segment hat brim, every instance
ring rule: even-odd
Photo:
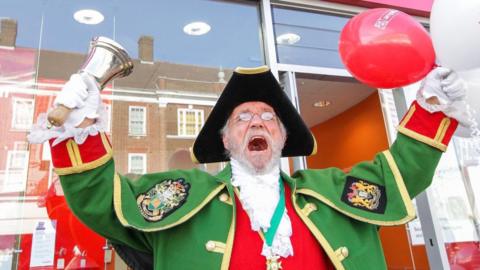
[[[316,146],[315,139],[288,97],[282,89],[276,79],[267,67],[252,69],[236,69],[209,116],[194,143],[192,151],[192,159],[197,162],[202,163],[206,163],[228,161],[229,158],[224,147],[221,132],[232,112],[237,106],[246,102],[257,101],[264,102],[273,108],[276,114],[284,125],[287,131],[287,139],[282,152],[282,157],[295,156],[308,156],[316,153]]]

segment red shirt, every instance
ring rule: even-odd
[[[333,266],[316,239],[294,210],[291,200],[291,192],[288,186],[285,184],[285,196],[286,208],[292,224],[292,235],[290,239],[293,247],[294,255],[286,258],[280,258],[282,270],[293,270],[299,269],[306,270],[310,269],[321,270],[334,270]],[[237,198],[235,198],[237,212],[236,221],[236,229],[230,265],[230,270],[257,270],[266,269],[266,259],[261,253],[263,245],[263,241],[258,232],[252,231],[248,215]]]

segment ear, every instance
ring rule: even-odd
[[[228,148],[229,142],[227,137],[224,133],[222,136],[222,141],[225,149],[228,150],[229,150],[229,146]]]
[[[278,127],[281,132],[283,140],[283,144],[285,144],[287,139],[288,134],[286,129],[284,125],[282,124],[284,123],[278,122]]]

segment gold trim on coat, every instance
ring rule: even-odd
[[[435,136],[433,139],[427,136],[421,134],[406,127],[413,115],[416,110],[416,106],[412,106],[409,110],[407,114],[401,122],[397,128],[398,132],[431,146],[436,148],[444,152],[445,152],[448,146],[442,143],[442,142],[449,127],[452,121],[447,117],[443,118],[438,128]]]
[[[451,123],[451,119],[444,117],[441,122],[434,139],[436,141],[439,143],[443,144],[442,142],[449,127]]]
[[[336,270],[343,270],[345,269],[343,265],[335,253],[332,247],[320,231],[310,219],[305,215],[296,202],[295,189],[292,193],[292,200],[294,208],[300,217],[309,229],[320,244],[330,259]]]
[[[113,192],[114,190],[113,202],[115,213],[117,213],[117,217],[122,225],[126,227],[129,226],[128,222],[124,217],[122,212],[121,205],[121,183],[119,175],[116,172],[114,175],[114,185]],[[122,214],[119,215],[118,213],[122,213]]]
[[[411,106],[409,110],[401,122],[399,126],[403,126],[404,127],[410,120],[416,110],[416,106]]]
[[[74,140],[70,139],[67,141],[66,146],[67,150],[72,166],[70,167],[59,168],[55,168],[54,171],[59,175],[66,175],[70,174],[79,173],[89,170],[94,169],[103,165],[111,159],[113,152],[111,147],[106,137],[105,133],[101,132],[100,135],[104,149],[107,153],[102,156],[96,160],[87,163],[83,163],[80,153],[80,149],[78,145]]]
[[[400,193],[405,206],[407,211],[407,217],[414,219],[416,215],[415,210],[413,206],[412,201],[409,194],[402,176],[398,167],[390,151],[391,150],[386,150],[381,153],[383,153],[392,172]]]
[[[72,167],[75,167],[80,165],[83,164],[79,151],[78,146],[72,139],[69,139],[66,143],[66,147],[68,155],[72,165]]]
[[[111,146],[109,142],[105,133],[103,132],[100,133],[100,134],[103,145],[106,150],[107,153],[112,153],[112,151],[113,151]]]
[[[446,151],[447,147],[446,145],[442,143],[428,137],[406,128],[407,127],[402,126],[398,126],[397,128],[398,132],[399,132],[407,136],[426,144],[436,148],[444,152]]]
[[[235,234],[236,220],[235,206],[233,206],[232,209],[232,220],[230,225],[229,232],[227,238],[226,245],[223,258],[222,257],[221,270],[228,270],[229,268],[231,257],[233,247],[233,243]]]
[[[103,165],[109,161],[112,157],[112,153],[108,153],[98,159],[88,163],[84,163],[81,165],[63,168],[55,168],[54,170],[57,175],[67,175],[76,173],[80,173],[85,171],[94,169]]]
[[[311,213],[317,210],[317,208],[315,204],[311,203],[307,203],[301,210],[304,214],[304,215],[308,217]]]

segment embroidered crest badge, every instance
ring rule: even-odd
[[[350,176],[348,176],[347,179],[342,196],[342,201],[346,203],[351,206],[361,209],[377,213],[384,213],[386,205],[386,195],[384,187],[368,181]]]
[[[180,178],[175,180],[171,179],[166,180],[156,185],[145,193],[140,194],[137,198],[137,204],[143,217],[148,221],[153,222],[160,221],[184,204],[187,198],[190,187],[190,183],[186,183],[184,179]]]

